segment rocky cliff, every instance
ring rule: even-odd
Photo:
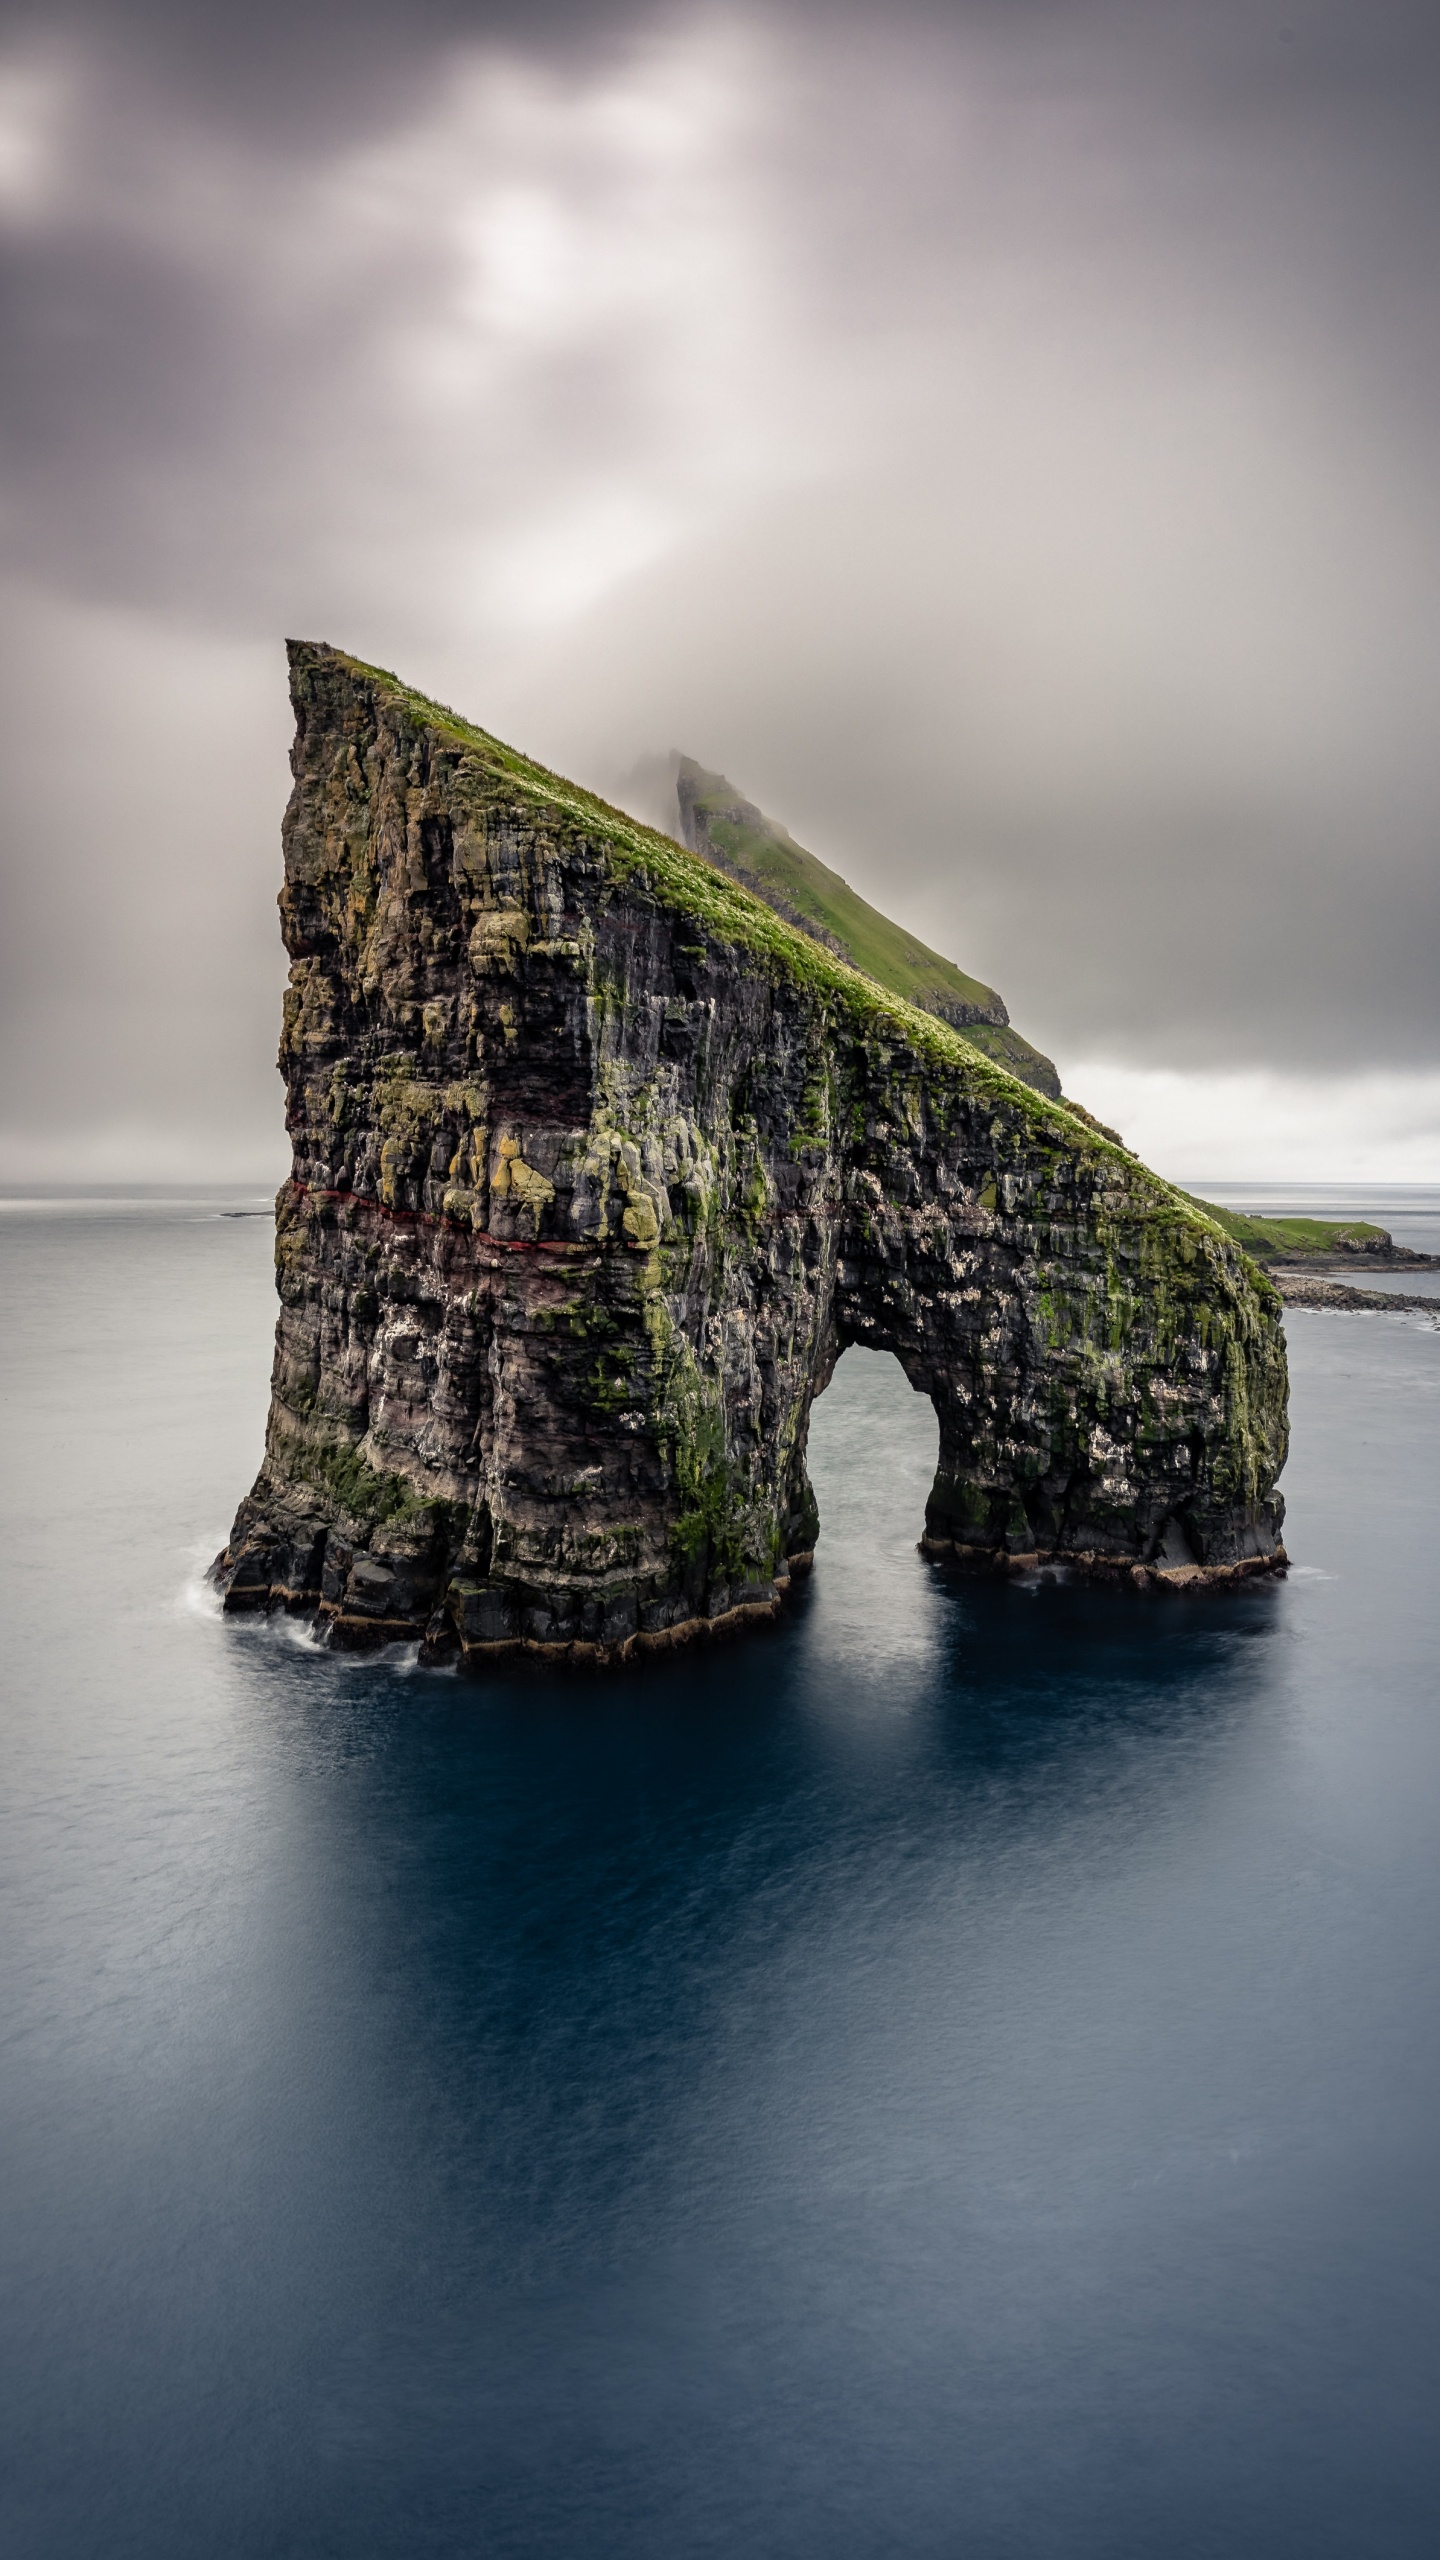
[[[1053,1554],[1098,1571],[1193,1580],[1283,1563],[1276,1481],[1286,1449],[1286,1378],[1279,1303],[1268,1281],[1220,1230],[1093,1128],[1010,1077],[957,1032],[889,995],[728,878],[377,671],[322,646],[291,646],[296,731],[281,907],[292,964],[281,1051],[295,1166],[277,1204],[279,1317],[266,1457],[216,1569],[229,1608],[312,1609],[355,1644],[421,1631],[432,1654],[540,1646],[596,1659],[771,1613],[818,1531],[805,1460],[809,1407],[847,1343],[891,1349],[939,1415],[940,1463],[923,1527],[931,1553],[991,1571]]]

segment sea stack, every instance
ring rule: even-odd
[[[215,1569],[228,1608],[311,1611],[345,1644],[422,1636],[429,1657],[483,1662],[519,1649],[602,1662],[773,1616],[819,1527],[805,1463],[809,1409],[847,1344],[891,1350],[939,1417],[939,1469],[918,1535],[947,1564],[1000,1573],[1050,1558],[1146,1586],[1191,1587],[1279,1568],[1287,1385],[1280,1302],[1270,1281],[1217,1226],[1094,1126],[1009,1074],[955,1028],[887,991],[698,854],[628,818],[381,672],[324,645],[290,645],[296,729],[281,908],[291,970],[281,1050],[295,1163],[277,1204],[278,1328],[265,1462]]]

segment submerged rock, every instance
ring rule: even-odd
[[[291,645],[296,735],[281,907],[292,968],[281,1048],[295,1168],[277,1203],[279,1318],[265,1462],[215,1570],[230,1609],[283,1606],[318,1613],[342,1644],[421,1634],[432,1657],[542,1647],[600,1659],[773,1615],[819,1528],[805,1462],[809,1408],[848,1343],[892,1350],[939,1416],[940,1461],[923,1528],[930,1553],[987,1571],[1058,1557],[1100,1572],[1200,1580],[1279,1567],[1287,1375],[1276,1291],[1224,1232],[1092,1126],[1013,1079],[957,1031],[889,994],[713,868],[375,670],[323,646]]]

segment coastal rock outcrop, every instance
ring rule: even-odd
[[[939,1416],[939,1465],[923,1528],[931,1554],[991,1572],[1053,1556],[1097,1572],[1196,1581],[1282,1565],[1277,1479],[1286,1451],[1286,1375],[1279,1298],[1221,1229],[1093,1127],[1014,1079],[951,1028],[884,991],[722,873],[376,670],[321,645],[291,644],[296,733],[281,908],[291,967],[281,1052],[295,1162],[277,1214],[278,1327],[265,1461],[215,1570],[228,1607],[311,1610],[349,1644],[420,1634],[434,1657],[537,1647],[600,1660],[772,1614],[818,1534],[805,1454],[810,1407],[848,1343],[892,1350]]]

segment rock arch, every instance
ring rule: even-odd
[[[292,967],[281,1053],[295,1168],[277,1203],[279,1319],[265,1462],[216,1569],[229,1606],[310,1608],[356,1644],[420,1631],[435,1653],[533,1647],[604,1658],[772,1615],[817,1534],[804,1454],[811,1403],[847,1342],[893,1350],[940,1417],[940,1464],[924,1527],[929,1550],[990,1571],[1047,1553],[1097,1572],[1210,1579],[1280,1566],[1286,1382],[1279,1304],[1269,1283],[1209,1221],[1091,1126],[1006,1076],[950,1029],[887,995],[703,863],[359,662],[317,645],[290,651],[297,729],[281,908]]]

